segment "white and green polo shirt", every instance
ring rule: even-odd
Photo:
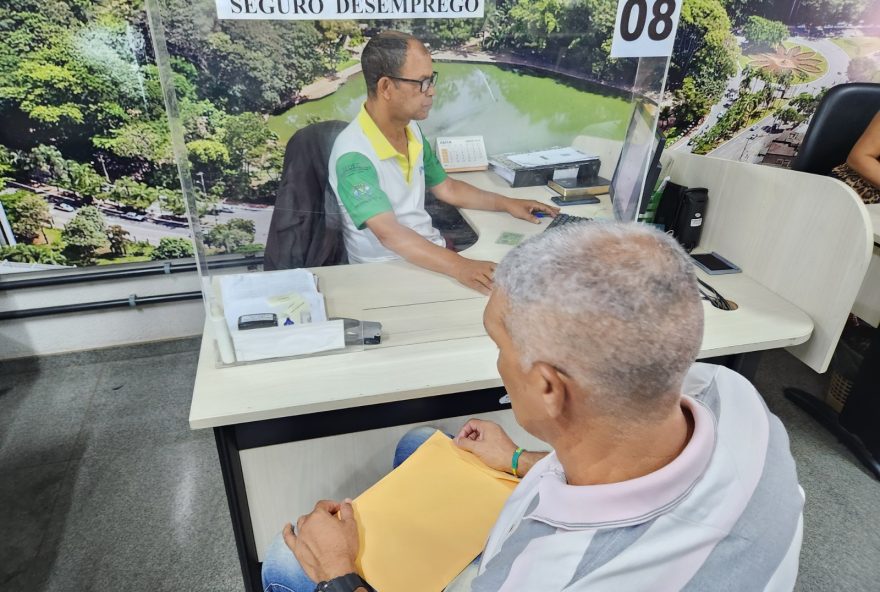
[[[383,212],[393,211],[399,222],[441,247],[446,244],[424,207],[425,188],[437,185],[446,179],[446,174],[415,122],[410,122],[406,129],[408,141],[408,155],[397,153],[362,105],[360,113],[337,137],[329,161],[329,180],[343,213],[344,239],[349,261],[353,263],[374,262],[399,259],[399,255],[384,247],[365,223],[372,217]]]

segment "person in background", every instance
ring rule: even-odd
[[[368,96],[358,116],[337,138],[330,157],[329,170],[330,183],[343,212],[343,234],[349,261],[355,263],[383,261],[402,258],[421,267],[448,275],[465,285],[487,295],[491,289],[495,262],[468,259],[450,250],[425,209],[425,189],[430,190],[438,199],[456,207],[506,212],[517,218],[539,223],[537,213],[555,216],[559,209],[536,201],[515,199],[477,188],[465,182],[448,177],[415,121],[426,119],[433,104],[437,72],[433,71],[431,54],[414,36],[395,31],[385,31],[371,38],[362,52],[361,60]]]
[[[569,226],[537,235],[515,248],[500,262],[484,317],[485,330],[498,347],[497,366],[518,424],[551,447],[552,452],[522,451],[496,423],[471,418],[454,441],[493,468],[524,476],[500,512],[480,557],[447,588],[447,592],[590,592],[594,590],[651,591],[791,591],[795,585],[801,544],[803,499],[785,429],[748,380],[728,368],[695,362],[703,336],[703,309],[692,261],[674,239],[643,224],[595,223]],[[318,581],[334,592],[367,591],[369,586],[355,570],[358,547],[357,525],[349,502],[322,501],[293,528],[288,524],[268,552],[263,564],[264,589],[310,592]],[[433,432],[420,427],[402,439],[398,449],[412,450]]]
[[[878,111],[850,152],[846,162],[832,169],[832,175],[846,183],[855,190],[866,204],[880,203],[880,111]]]

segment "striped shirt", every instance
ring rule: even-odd
[[[684,382],[682,403],[694,417],[694,432],[687,446],[675,460],[654,473],[625,482],[591,486],[570,486],[554,452],[535,465],[509,498],[490,534],[476,577],[461,576],[448,590],[479,592],[622,591],[791,591],[795,584],[801,540],[803,498],[785,430],[747,379],[726,368],[699,363],[692,367]]]

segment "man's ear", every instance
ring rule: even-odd
[[[386,77],[381,77],[377,83],[377,94],[381,96],[386,99],[390,98],[388,94],[390,87],[390,85],[393,84],[393,80]]]
[[[534,381],[534,392],[539,392],[548,417],[555,419],[560,417],[568,403],[567,399],[569,394],[566,382],[557,369],[553,365],[543,362],[534,362],[530,371],[530,380]]]

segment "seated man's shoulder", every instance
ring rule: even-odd
[[[341,176],[345,174],[357,174],[375,170],[375,167],[368,155],[358,151],[352,150],[337,155],[335,159],[336,166],[335,167],[337,173]]]

